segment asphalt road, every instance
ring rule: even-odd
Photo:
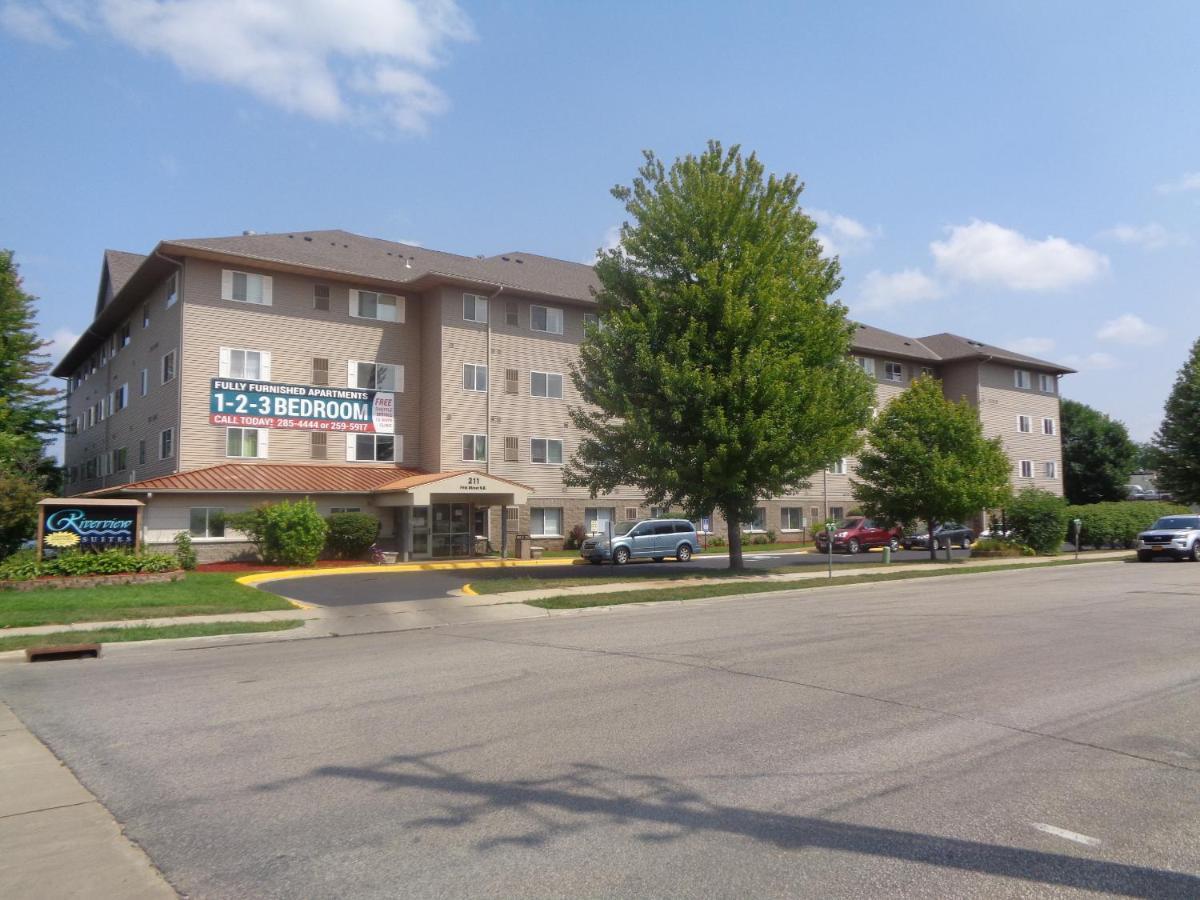
[[[586,579],[599,577],[610,578],[618,574],[623,578],[652,580],[694,569],[726,569],[729,560],[723,555],[698,555],[686,564],[672,560],[659,563],[640,559],[616,570],[612,565],[572,565],[570,559],[564,559],[562,565],[541,565],[510,569],[491,569],[394,573],[374,572],[341,576],[331,575],[264,583],[262,589],[304,602],[327,606],[342,606],[438,598],[459,590],[467,583],[475,584],[493,578],[528,577],[538,579],[575,578],[586,584]],[[827,565],[829,556],[806,552],[754,553],[747,550],[743,559],[750,570]],[[838,552],[832,556],[834,565],[880,563],[881,554],[865,552],[854,556]],[[928,560],[928,551],[901,551],[893,554],[893,559],[919,561]],[[952,549],[953,558],[968,558],[970,550]]]
[[[1200,565],[1101,565],[990,574],[563,616],[508,624],[204,649],[124,648],[95,661],[0,667],[0,695],[103,801],[177,888],[191,897],[968,897],[1200,897]]]

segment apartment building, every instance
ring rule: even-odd
[[[562,470],[580,440],[567,411],[579,401],[568,373],[587,326],[596,319],[592,267],[524,253],[468,257],[334,231],[163,241],[147,256],[110,251],[104,257],[93,323],[54,370],[68,385],[65,461],[69,494],[132,497],[146,502],[143,541],[161,546],[188,530],[206,559],[235,557],[250,550],[242,536],[224,527],[224,515],[273,499],[311,497],[322,511],[361,510],[381,519],[381,541],[418,558],[468,554],[485,538],[493,547],[521,532],[553,547],[576,525],[591,526],[654,513],[632,490],[597,498],[563,484]],[[876,380],[881,405],[925,370],[942,379],[947,394],[978,406],[987,432],[1002,436],[1014,463],[1013,481],[1061,492],[1061,448],[1058,433],[1058,377],[1072,370],[953,335],[910,338],[862,325],[854,342],[855,358]],[[749,529],[797,539],[849,509],[852,458],[814,476],[803,493],[765,500]]]

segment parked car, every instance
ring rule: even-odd
[[[1137,553],[1139,561],[1148,562],[1157,557],[1166,557],[1196,561],[1200,552],[1200,515],[1174,515],[1160,518],[1147,530],[1140,533],[1137,540]]]
[[[621,565],[635,558],[649,558],[659,563],[670,556],[681,562],[689,561],[700,542],[694,525],[684,520],[674,519],[644,519],[614,525],[611,540],[605,535],[590,536],[581,545],[580,556],[594,564],[599,564],[609,559],[614,565]]]
[[[832,535],[832,549],[852,554],[874,547],[889,546],[894,550],[899,547],[903,532],[897,527],[889,528],[876,522],[869,518],[859,516],[846,518],[837,528]],[[815,536],[815,546],[821,553],[829,552],[830,538],[828,531],[820,531]]]
[[[946,522],[936,526],[933,536],[935,549],[941,550],[956,544],[964,549],[968,549],[975,538],[974,531],[956,522]],[[905,550],[918,549],[929,549],[929,536],[927,528],[924,532],[916,530],[904,536],[903,545]]]

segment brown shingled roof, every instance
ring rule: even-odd
[[[257,463],[227,463],[88,492],[88,496],[133,491],[189,492],[242,492],[312,494],[345,493],[370,493],[401,479],[429,474],[421,470],[387,466],[324,465]]]
[[[942,333],[920,338],[921,343],[932,349],[942,360],[949,361],[964,359],[995,359],[1011,363],[1022,364],[1062,374],[1070,374],[1076,371],[1061,365],[1022,354],[972,339],[949,333]]]
[[[107,267],[111,289],[114,295],[119,292],[129,279],[146,259],[145,255],[114,250],[105,250],[105,263]]]
[[[919,340],[864,324],[858,323],[852,342],[852,349],[937,362],[941,360],[939,356]]]

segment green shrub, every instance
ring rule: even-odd
[[[241,532],[255,546],[260,558],[265,560],[265,533],[266,527],[264,511],[268,507],[264,505],[250,510],[236,513],[225,513],[224,518],[224,523],[227,529]]]
[[[713,547],[726,547],[727,541],[725,537],[714,535],[708,541],[708,546]]]
[[[325,520],[328,530],[326,541],[329,548],[335,557],[343,559],[363,559],[378,537],[380,530],[380,521],[373,516],[359,512],[342,512],[332,514]]]
[[[267,564],[303,566],[312,565],[318,558],[325,544],[328,527],[311,500],[304,499],[295,502],[285,501],[261,506],[247,512],[228,514],[224,518],[227,526],[246,535],[255,545],[262,560]]]
[[[1081,519],[1080,536],[1081,546],[1089,546],[1098,549],[1109,547],[1128,548],[1134,546],[1137,534],[1150,527],[1156,519],[1163,516],[1189,512],[1185,507],[1166,502],[1128,501],[1110,501],[1068,507],[1067,539],[1073,543],[1074,535],[1070,521],[1076,518]]]
[[[122,549],[110,549],[96,552],[78,551],[65,552],[55,557],[37,561],[34,551],[25,551],[10,557],[0,564],[0,580],[25,581],[45,576],[87,576],[171,571],[178,568],[177,560],[171,554],[153,553],[136,554]]]
[[[198,558],[189,532],[181,531],[175,535],[174,542],[176,547],[175,556],[181,569],[190,571],[196,569]]]
[[[777,535],[776,531],[772,529],[768,529],[766,533],[766,543],[775,543],[777,539]]]
[[[35,550],[20,550],[5,558],[0,564],[0,580],[21,581],[30,580],[39,576],[41,564],[37,561]]]
[[[577,524],[571,528],[564,540],[563,549],[569,550],[581,547],[588,534],[583,525]]]
[[[1029,549],[1018,543],[999,538],[980,538],[972,546],[972,556],[977,552],[991,556],[1010,557],[1017,557],[1025,555],[1023,551]]]
[[[1005,518],[1017,539],[1032,549],[1037,555],[1054,555],[1060,552],[1068,522],[1067,505],[1063,498],[1044,490],[1033,488],[1026,488],[1016,495],[1007,506]]]

